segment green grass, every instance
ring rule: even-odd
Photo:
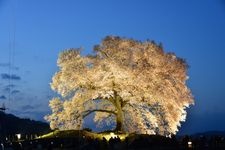
[[[97,133],[84,130],[67,130],[59,131],[61,130],[56,130],[54,131],[49,133],[41,136],[39,137],[38,138],[38,139],[51,138],[68,138],[83,137],[87,137],[97,139],[95,138],[100,139],[102,139],[104,137],[108,140],[112,137],[117,137],[117,136],[121,138],[122,139],[126,139],[124,138],[128,136],[128,134],[115,134],[112,132],[107,132]]]

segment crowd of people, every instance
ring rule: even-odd
[[[94,149],[101,150],[127,150],[125,149],[132,150],[140,149],[144,150],[146,149],[156,150],[161,149],[172,150],[179,149],[183,150],[188,149],[193,149],[208,150],[206,149],[225,150],[225,141],[224,137],[220,136],[205,137],[203,136],[193,138],[186,136],[179,138],[174,137],[168,138],[160,136],[140,135],[132,135],[134,136],[129,136],[123,140],[118,137],[112,137],[108,140],[105,138],[100,139],[81,136],[82,137],[64,138],[53,138],[37,139],[20,141],[10,142],[5,142],[1,141],[0,150],[13,149],[23,149],[27,150],[34,149],[65,149],[96,150]]]

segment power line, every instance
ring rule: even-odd
[[[11,17],[9,24],[10,22],[9,28],[10,26],[9,33],[9,50],[8,65],[9,63],[8,74],[9,74],[8,85],[9,85],[13,84],[13,80],[11,80],[11,76],[13,75],[13,71],[15,59],[15,54],[16,38],[16,21],[15,6],[15,2],[11,1],[11,5],[10,3],[11,8],[11,12],[10,19]],[[8,91],[9,96],[8,94],[8,96],[9,104],[12,99],[12,97],[11,92],[12,92],[11,88],[14,88],[9,86]]]

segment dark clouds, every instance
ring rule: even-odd
[[[9,63],[0,63],[0,67],[9,67]]]
[[[20,93],[21,93],[21,91],[17,89],[14,88],[17,87],[15,84],[8,84],[10,85],[3,86],[2,91],[4,94],[6,92],[11,94],[14,95]],[[0,99],[4,99],[4,97],[0,97]]]
[[[19,70],[19,67],[13,66],[8,63],[0,63],[0,67],[5,67],[9,68],[13,70]]]
[[[25,111],[35,109],[35,107],[30,105],[25,105],[20,108]]]
[[[7,98],[3,95],[1,95],[0,98],[0,100],[5,100]]]
[[[5,86],[5,88],[13,88],[17,85],[12,84],[8,84],[10,85]]]
[[[27,107],[28,109],[24,110],[11,110],[12,115],[13,114],[17,114],[15,115],[22,118],[27,118],[41,121],[45,121],[44,118],[45,115],[50,113],[47,111],[40,111],[32,109],[29,109],[29,108],[30,106],[28,105],[26,106],[22,106],[26,108]],[[31,107],[35,108],[32,106],[31,106]]]
[[[16,94],[21,92],[18,90],[14,90],[10,93],[12,94]]]
[[[6,73],[2,73],[1,75],[2,79],[4,79],[9,80],[7,79],[16,80],[21,80],[21,77],[17,75],[14,74],[10,75]]]
[[[5,86],[4,85],[3,92],[8,92],[12,91],[13,92],[12,90],[17,86],[14,84],[10,84]],[[14,94],[15,93],[21,92],[18,90],[14,90]],[[13,93],[12,92],[12,94],[13,94]]]
[[[3,92],[10,92],[11,90],[11,88],[7,87],[3,89]]]

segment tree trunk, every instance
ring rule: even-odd
[[[114,129],[118,132],[122,132],[122,126],[123,118],[122,113],[120,113],[118,112],[116,116],[116,129]]]
[[[116,126],[115,130],[118,132],[123,132],[122,126],[123,120],[123,113],[121,105],[121,98],[117,96],[116,97],[116,107],[117,111],[116,118]]]

